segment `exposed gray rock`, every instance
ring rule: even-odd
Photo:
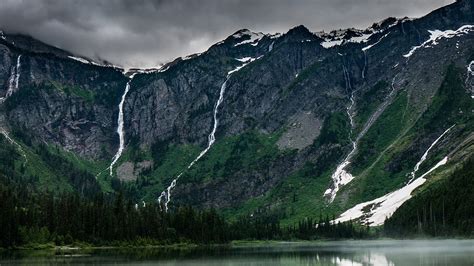
[[[312,144],[315,139],[319,136],[322,124],[321,120],[315,117],[313,113],[309,111],[297,114],[290,120],[288,124],[287,129],[280,138],[277,143],[278,147],[283,150],[284,149],[296,149],[300,150]]]

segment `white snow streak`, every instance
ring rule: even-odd
[[[343,40],[327,40],[321,43],[321,45],[325,48],[332,48],[330,47],[338,46],[342,44]]]
[[[122,67],[116,66],[117,65],[107,64],[102,64],[95,62],[91,60],[80,57],[72,56],[68,56],[68,58],[79,62],[85,64],[98,66],[103,67],[110,67],[118,69],[122,69]]]
[[[224,99],[224,96],[228,81],[233,73],[238,71],[250,63],[260,58],[261,56],[257,58],[247,58],[235,59],[242,62],[245,61],[245,63],[228,72],[226,78],[224,82],[221,86],[218,100],[215,105],[213,113],[213,127],[211,132],[208,136],[208,144],[206,148],[188,165],[186,169],[189,169],[205,155],[209,150],[215,142],[215,134],[219,123],[218,116],[218,110]],[[177,180],[181,177],[184,172],[181,172],[171,183],[166,190],[162,192],[158,199],[159,205],[164,201],[165,211],[168,211],[168,206],[171,199],[171,193],[177,184]]]
[[[373,226],[378,226],[383,224],[386,219],[391,217],[396,210],[404,203],[412,197],[411,193],[417,188],[424,184],[426,181],[425,177],[435,170],[439,167],[446,164],[449,157],[445,157],[427,172],[409,184],[395,191],[374,200],[358,204],[345,212],[337,219],[333,222],[345,222],[352,220],[361,219],[361,222]]]
[[[234,47],[246,44],[250,44],[253,46],[257,46],[259,41],[266,35],[262,33],[257,33],[249,31],[244,31],[244,32],[237,34],[233,35],[233,37],[238,38],[240,38],[244,36],[249,36],[250,38],[234,45]]]
[[[269,46],[268,48],[268,52],[271,52],[273,50],[274,44],[275,43],[273,40],[272,42]]]
[[[449,128],[432,143],[422,156],[415,166],[413,170],[409,175],[411,177],[409,181],[409,183],[413,181],[415,178],[416,173],[419,169],[421,165],[426,159],[428,155],[428,154],[434,146],[438,143],[440,139],[452,129],[455,125],[454,125]]]
[[[236,58],[236,60],[244,63],[249,61],[253,59],[252,57],[244,57],[242,58]]]
[[[390,32],[384,35],[376,42],[372,44],[362,48],[362,52],[363,50],[364,52],[370,49],[381,42],[382,40],[390,34]]]
[[[411,198],[411,194],[415,189],[424,184],[426,180],[425,177],[441,166],[446,164],[449,157],[445,157],[433,167],[418,178],[413,180],[403,187],[390,193],[376,199],[358,204],[352,208],[349,209],[342,214],[333,222],[345,222],[351,220],[360,219],[362,223],[368,224],[372,226],[377,226],[383,224],[385,220],[391,216],[402,204]],[[425,161],[429,152],[439,141],[442,138],[455,126],[453,125],[441,134],[430,146],[416,165],[410,175],[414,177],[422,162]]]
[[[125,90],[121,98],[121,100],[119,104],[119,113],[117,123],[118,125],[116,133],[117,132],[119,136],[119,148],[116,154],[115,154],[109,167],[109,173],[111,177],[113,174],[113,167],[121,156],[123,152],[124,148],[125,139],[124,124],[124,115],[123,108],[125,101],[127,95],[130,89],[130,85],[133,78],[136,73],[134,73],[130,76],[129,80],[126,85]]]
[[[427,48],[432,47],[438,44],[438,41],[445,38],[451,38],[462,35],[467,34],[474,30],[474,25],[465,25],[456,30],[448,30],[444,31],[436,30],[427,30],[430,34],[430,38],[426,41],[420,45],[412,47],[410,51],[406,54],[402,56],[408,58],[412,56],[418,49],[423,48]]]

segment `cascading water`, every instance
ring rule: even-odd
[[[16,66],[12,68],[10,77],[8,81],[8,88],[6,93],[5,96],[0,98],[0,103],[1,103],[8,99],[13,93],[19,89],[19,83],[21,71],[21,56],[23,55],[19,55],[17,58]]]
[[[346,108],[346,112],[349,118],[351,127],[349,138],[352,144],[352,149],[348,155],[345,158],[342,163],[337,166],[336,170],[331,177],[333,182],[332,186],[325,191],[324,196],[329,199],[329,203],[333,201],[340,187],[350,182],[354,177],[348,172],[344,169],[351,163],[350,161],[355,152],[357,148],[356,141],[352,139],[352,135],[354,126],[354,117],[353,108],[355,104],[354,95],[356,91],[352,89],[349,72],[343,64],[343,72],[346,86],[346,90],[349,95],[350,92],[350,105]]]
[[[373,124],[384,111],[386,108],[392,101],[394,97],[397,90],[395,86],[396,79],[398,75],[397,73],[392,80],[391,87],[391,91],[388,95],[384,101],[377,109],[369,118],[357,136],[355,140],[350,139],[352,143],[352,149],[350,153],[346,156],[342,163],[337,166],[336,170],[331,177],[333,182],[330,188],[327,189],[324,194],[324,197],[328,198],[330,203],[333,201],[339,189],[353,180],[355,178],[349,173],[344,169],[351,163],[350,161],[354,155],[357,149],[357,144],[360,140],[367,132]],[[355,90],[353,90],[350,82],[350,78],[346,68],[343,68],[346,87],[352,90],[351,97],[351,103],[347,109],[347,113],[350,119],[351,125],[351,136],[353,127],[354,129],[353,114],[351,111],[355,103],[354,100],[354,94]]]
[[[228,81],[232,75],[234,73],[238,71],[250,63],[260,58],[248,58],[247,62],[231,71],[229,71],[224,82],[221,86],[218,100],[215,105],[213,113],[213,127],[211,132],[208,136],[208,144],[206,148],[188,165],[186,169],[189,169],[204,156],[215,142],[215,135],[218,125],[218,109],[224,100],[224,96]],[[177,180],[181,177],[184,172],[181,172],[171,183],[166,190],[162,192],[158,199],[159,204],[164,203],[165,211],[168,211],[168,206],[171,199],[171,192],[175,187],[177,183]]]
[[[467,76],[465,82],[466,86],[471,89],[471,98],[474,99],[474,83],[473,79],[474,75],[474,61],[471,61],[469,65],[467,67]]]
[[[124,92],[121,98],[121,100],[119,104],[119,111],[117,123],[118,124],[116,133],[117,132],[119,136],[119,148],[116,154],[115,154],[109,167],[108,166],[110,176],[114,175],[113,174],[113,167],[119,159],[123,153],[125,140],[124,123],[124,115],[123,108],[127,94],[128,94],[132,80],[136,73],[133,73],[129,78],[129,80],[126,85]]]
[[[213,118],[214,122],[213,124],[213,128],[211,132],[208,136],[208,144],[206,148],[188,165],[186,169],[189,169],[207,153],[211,147],[215,142],[215,135],[218,125],[218,118],[217,118],[219,106],[222,104],[224,95],[226,89],[227,83],[232,74],[230,71],[220,89],[219,98],[215,105],[213,113]],[[171,199],[171,192],[177,184],[177,180],[182,176],[183,172],[182,172],[170,184],[165,191],[163,191],[158,199],[159,204],[164,201],[165,210],[168,211],[168,205]]]
[[[17,58],[16,70],[15,83],[15,89],[17,90],[19,87],[20,72],[21,68],[21,56],[23,55],[19,55]]]

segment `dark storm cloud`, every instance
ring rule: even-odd
[[[147,67],[154,66],[180,56],[203,51],[212,44],[224,38],[239,29],[244,28],[265,32],[284,32],[296,25],[303,24],[313,31],[337,29],[354,26],[364,28],[373,23],[389,16],[408,16],[413,17],[420,16],[436,8],[454,2],[452,0],[294,0],[83,0],[0,0],[0,28],[8,32],[26,33],[43,41],[76,53],[95,58],[99,57],[127,67]]]

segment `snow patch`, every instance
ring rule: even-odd
[[[243,64],[230,71],[229,71],[227,75],[229,76],[234,73],[240,70],[244,67],[256,60],[260,59],[263,56],[260,56],[256,58],[251,58]]]
[[[321,43],[321,47],[322,46],[327,49],[328,48],[335,47],[333,46],[338,46],[342,44],[343,40],[325,40],[325,41]]]
[[[397,209],[413,196],[410,194],[417,188],[424,184],[426,181],[425,177],[438,168],[448,162],[448,157],[445,157],[427,172],[409,184],[395,191],[374,200],[358,204],[345,212],[337,219],[333,222],[346,222],[352,220],[361,219],[362,222],[371,226],[378,226],[383,224],[386,219],[390,218]]]
[[[410,58],[418,49],[423,48],[428,48],[437,45],[440,40],[443,39],[451,38],[459,36],[470,33],[472,31],[474,31],[474,25],[465,25],[455,30],[447,30],[443,31],[437,30],[427,30],[430,34],[430,36],[428,40],[427,40],[423,43],[421,45],[412,47],[410,51],[407,54],[403,55],[406,58]]]
[[[391,217],[394,212],[405,202],[411,198],[411,193],[417,188],[424,184],[426,180],[425,177],[441,166],[446,164],[448,161],[448,157],[445,157],[433,167],[418,178],[413,180],[403,187],[390,193],[376,199],[366,202],[361,203],[349,209],[339,216],[340,217],[333,222],[347,222],[345,221],[360,219],[362,223],[368,224],[374,226],[382,225],[387,218]],[[430,146],[419,161],[415,166],[411,174],[413,178],[424,160],[425,161],[429,151],[455,126],[453,125],[441,134]]]
[[[416,173],[419,169],[422,163],[426,160],[428,155],[431,150],[440,140],[442,138],[456,125],[453,125],[440,135],[429,147],[425,152],[420,159],[416,164],[413,170],[409,175],[411,177],[409,183],[413,181],[415,177]]]
[[[386,37],[390,34],[390,32],[384,35],[376,42],[372,44],[362,48],[362,52],[363,51],[365,52],[373,47],[378,44]]]
[[[252,57],[244,57],[242,58],[236,58],[236,60],[242,62],[246,62],[252,59]]]
[[[268,50],[268,52],[271,52],[273,49],[274,45],[274,41],[271,41],[273,42],[269,45]]]
[[[257,33],[246,30],[244,31],[243,31],[233,35],[234,38],[241,38],[245,36],[247,36],[250,38],[236,44],[234,44],[234,47],[241,46],[239,45],[249,44],[253,46],[257,46],[259,41],[266,35],[262,33],[261,32]]]

